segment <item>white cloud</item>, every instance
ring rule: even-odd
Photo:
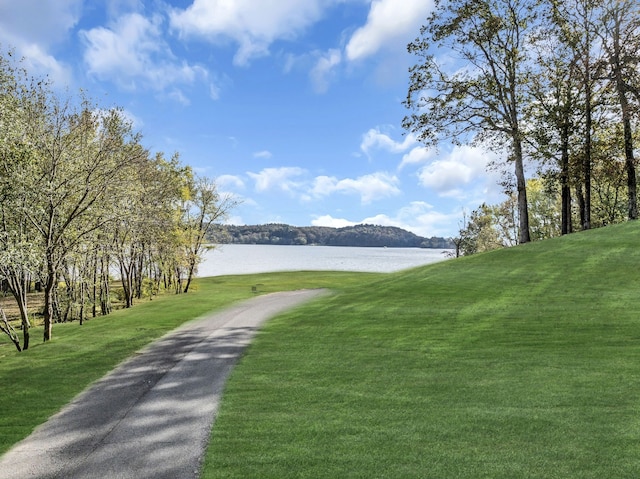
[[[35,44],[41,45],[63,40],[78,21],[81,15],[83,0],[59,0],[53,1],[31,0],[2,0],[0,4],[0,36],[4,42],[12,38],[18,43]]]
[[[441,196],[463,198],[469,194],[469,185],[479,180],[484,183],[488,181],[494,182],[495,178],[487,172],[487,164],[495,158],[492,153],[479,148],[464,145],[454,147],[452,151],[445,157],[432,162],[421,169],[418,174],[420,184],[425,187],[433,189]]]
[[[435,154],[435,150],[421,146],[416,146],[418,147],[413,148],[407,153],[403,157],[401,163],[399,167],[401,169],[408,165],[423,164],[430,160]]]
[[[424,202],[416,201],[401,208],[392,215],[384,214],[379,214],[354,220],[343,218],[336,218],[329,214],[315,216],[311,223],[315,226],[342,227],[360,224],[369,224],[398,227],[424,237],[438,236],[443,237],[450,237],[456,235],[458,222],[461,216],[460,212],[445,213],[436,211],[434,207]]]
[[[215,178],[215,181],[219,188],[224,188],[245,189],[245,184],[241,177],[233,175],[222,175]]]
[[[64,63],[57,60],[49,51],[51,45],[65,40],[80,18],[83,0],[59,0],[55,2],[44,2],[40,0],[27,0],[15,1],[1,0],[0,5],[0,43],[2,47],[15,49],[17,56],[25,58],[25,66],[31,74],[40,75],[48,75],[56,86],[66,87],[71,81],[72,76],[70,67]]]
[[[70,85],[72,81],[72,75],[71,68],[64,63],[59,61],[54,57],[46,52],[40,45],[34,43],[32,44],[24,44],[19,47],[20,54],[24,57],[25,61],[24,65],[29,72],[48,76],[56,87],[66,87]]]
[[[374,201],[401,194],[399,187],[398,189],[399,180],[396,176],[381,172],[371,174],[362,176],[355,179],[348,178],[339,180],[334,177],[320,176],[315,179],[312,191],[313,196],[318,197],[326,196],[336,193],[360,195],[362,204],[368,204]]]
[[[202,67],[177,60],[172,53],[170,48],[163,38],[162,18],[157,15],[149,19],[137,13],[130,13],[119,18],[110,28],[100,27],[80,31],[80,36],[85,46],[84,58],[90,73],[103,80],[113,80],[124,88],[134,90],[140,87],[149,87],[157,91],[161,91],[175,84],[191,84],[198,79],[207,79],[209,73]],[[175,89],[168,95],[183,103],[187,101],[182,91]]]
[[[248,172],[247,174],[255,181],[255,189],[259,192],[263,192],[273,190],[280,190],[285,192],[292,193],[300,189],[302,182],[299,180],[293,180],[306,174],[306,170],[298,167],[282,167],[278,168],[265,168],[259,173]]]
[[[267,150],[263,150],[261,151],[255,152],[253,155],[254,158],[259,159],[269,159],[273,156],[271,152]]]
[[[389,47],[395,47],[399,44],[405,44],[416,36],[420,27],[426,20],[433,7],[433,0],[373,0],[366,24],[354,32],[345,49],[347,59],[353,61],[360,60],[375,54],[381,49]]]
[[[416,143],[416,137],[412,134],[408,134],[402,142],[398,142],[394,140],[387,134],[382,132],[378,126],[377,128],[373,128],[363,135],[362,141],[360,147],[363,152],[369,156],[371,151],[375,149],[383,150],[392,153],[402,153]]]
[[[324,216],[319,216],[313,219],[310,223],[314,226],[318,226],[338,228],[357,225],[355,224],[359,224],[345,219],[339,218],[334,218],[330,215],[322,215]]]
[[[314,89],[318,93],[325,93],[328,89],[331,80],[335,73],[335,68],[341,63],[342,57],[340,50],[332,49],[323,54],[311,71],[310,76]]]
[[[375,224],[383,226],[395,226],[412,232],[422,237],[442,236],[447,237],[455,234],[455,225],[460,213],[443,213],[435,210],[434,207],[424,202],[416,201],[400,209],[392,216],[385,214],[380,214],[363,219],[361,223],[371,224]]]
[[[198,36],[214,41],[225,41],[230,39],[239,45],[233,62],[238,65],[246,65],[251,59],[267,55],[271,44],[280,39],[293,39],[306,28],[320,19],[326,6],[335,2],[331,0],[261,0],[258,7],[255,0],[196,0],[184,10],[173,9],[170,14],[171,26],[183,36]]]

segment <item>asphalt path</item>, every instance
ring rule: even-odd
[[[76,397],[73,401],[0,458],[0,479],[186,479],[199,477],[202,462],[225,382],[232,368],[263,322],[278,314],[324,294],[324,290],[303,290],[258,296],[184,325],[142,350]]]

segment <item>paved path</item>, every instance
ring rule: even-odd
[[[262,323],[277,314],[323,294],[323,290],[305,290],[259,296],[238,304],[229,309],[187,324],[154,343],[120,366],[77,397],[66,407],[0,458],[0,479],[36,478],[41,479],[176,479],[197,478],[225,381],[233,366]]]

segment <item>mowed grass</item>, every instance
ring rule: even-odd
[[[640,223],[635,222],[441,263],[383,277],[364,286],[352,287],[267,323],[230,377],[213,431],[203,477],[208,478],[622,478],[640,478]]]
[[[187,321],[254,295],[253,287],[260,293],[307,288],[337,288],[362,283],[379,276],[365,273],[319,272],[297,272],[205,278],[198,280],[193,290],[185,295],[168,294],[151,300],[142,301],[130,309],[117,311],[106,317],[90,320],[80,327],[78,323],[54,324],[53,341],[42,344],[42,328],[32,328],[31,333],[31,348],[26,352],[18,353],[6,337],[0,337],[0,454],[31,432],[35,427],[57,411],[88,385],[101,377],[119,363],[148,343]]]

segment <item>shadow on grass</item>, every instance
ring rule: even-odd
[[[310,295],[299,295],[291,302],[291,293],[286,303],[264,297],[257,297],[228,310],[185,325],[143,350],[92,386],[0,459],[0,478],[112,478],[181,478],[198,477],[204,452],[226,378],[257,330],[262,321],[300,301],[311,299]]]

